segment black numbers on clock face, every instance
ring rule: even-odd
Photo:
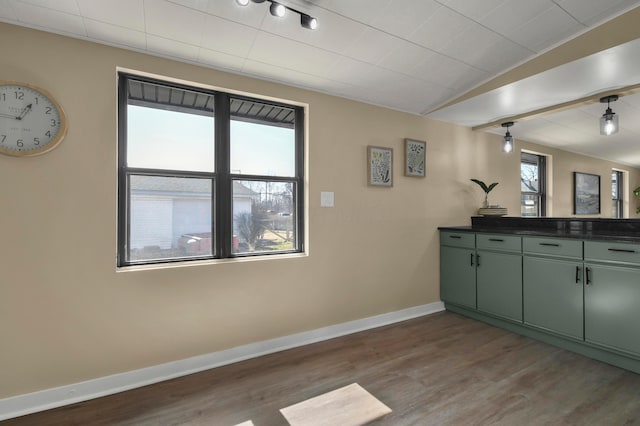
[[[24,139],[17,139],[14,145],[18,148],[24,148],[25,144],[25,143]],[[41,143],[40,138],[34,136],[33,140],[33,144],[37,147],[39,147]],[[7,140],[7,135],[0,135],[0,144],[4,144]],[[48,136],[50,137],[50,131],[49,134]]]
[[[51,143],[59,143],[60,133],[65,131],[62,112],[54,101],[50,100],[47,95],[31,87],[11,84],[0,84],[0,153],[12,155],[27,155],[45,152]]]

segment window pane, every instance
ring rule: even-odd
[[[212,232],[211,199],[212,181],[209,179],[131,175],[129,182],[129,190],[130,208],[129,261],[155,260],[212,255]]]
[[[232,113],[230,127],[230,171],[234,174],[291,177],[295,176],[295,151],[294,110],[287,108],[243,100],[233,99],[231,105]]]
[[[127,110],[127,166],[132,167],[192,171],[214,171],[214,118],[212,112],[208,115],[174,111],[152,107],[128,105]]]
[[[613,200],[612,205],[611,217],[616,218],[620,218],[622,217],[621,214],[619,207],[618,201],[617,200]]]
[[[295,186],[292,182],[246,181],[234,180],[233,185],[233,253],[275,252],[280,251],[290,251],[297,248],[295,222],[296,215],[294,198]]]
[[[623,176],[623,172],[614,170],[611,175],[612,181],[612,217],[617,218],[622,218],[623,216],[622,208],[623,202],[622,182]]]
[[[521,217],[538,217],[540,210],[540,198],[538,195],[522,194],[521,203]]]
[[[533,164],[522,162],[521,165],[521,192],[539,192],[539,168],[537,164]]]

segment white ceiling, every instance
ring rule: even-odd
[[[283,18],[271,17],[268,2],[239,7],[234,0],[0,0],[0,21],[149,53],[204,66],[279,82],[460,124],[453,109],[434,110],[479,85],[587,31],[640,5],[640,0],[290,0],[280,2],[318,18],[319,28],[314,31],[302,29],[297,15],[290,13]],[[576,126],[586,140],[587,130],[577,123],[586,122],[585,115],[600,116],[601,104],[562,115],[518,123],[511,132],[524,138],[526,124],[533,142],[556,144],[581,153],[571,129]],[[547,89],[536,88],[537,97],[515,97],[510,111],[495,109],[485,122],[550,103],[558,93],[556,84]],[[621,124],[625,123],[623,108],[639,108],[639,102],[623,98],[612,106],[619,110]],[[490,110],[485,103],[476,101],[474,112],[486,116]],[[636,50],[630,74],[637,70],[640,52]],[[631,160],[625,156],[625,162],[640,166],[640,152]],[[593,92],[621,83],[613,79],[605,86],[596,87]],[[627,76],[627,80],[640,84],[640,74]],[[576,92],[583,92],[580,79],[576,79]],[[465,117],[465,125],[474,125]],[[470,108],[464,102],[459,107]]]

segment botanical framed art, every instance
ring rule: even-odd
[[[367,162],[368,184],[371,186],[393,187],[393,149],[391,148],[371,146],[367,146]]]
[[[574,172],[574,214],[599,214],[601,210],[600,201],[600,176],[598,175],[578,172]]]
[[[405,176],[412,177],[425,177],[426,161],[426,142],[410,139],[405,139]]]

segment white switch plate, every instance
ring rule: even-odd
[[[321,207],[334,207],[334,192],[321,192]]]

